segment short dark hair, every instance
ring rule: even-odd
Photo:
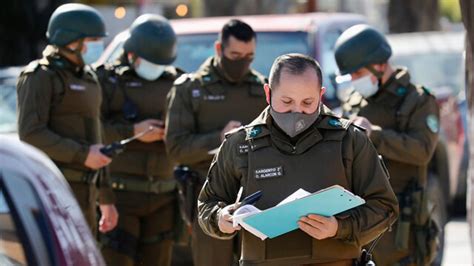
[[[308,68],[313,69],[316,73],[319,81],[319,85],[322,86],[322,72],[319,64],[316,60],[311,57],[302,54],[294,53],[282,55],[276,58],[271,68],[269,78],[269,84],[271,89],[275,88],[279,84],[282,71],[285,71],[291,74],[296,75],[304,73]]]
[[[252,28],[249,25],[242,21],[237,19],[232,19],[224,25],[220,33],[218,39],[224,47],[227,43],[231,35],[235,38],[240,41],[247,42],[251,41],[252,39],[256,38],[256,34]]]

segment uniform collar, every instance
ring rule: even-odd
[[[84,67],[78,66],[73,63],[63,56],[62,53],[58,47],[52,45],[48,45],[44,50],[43,53],[43,57],[40,61],[41,64],[49,65],[55,68],[68,70],[74,73],[78,74],[82,74],[84,70]]]
[[[403,96],[408,92],[408,88],[410,84],[410,75],[407,69],[408,68],[401,68],[401,67],[396,69],[388,80],[381,88],[381,92],[384,93],[388,93],[392,94],[396,96]]]

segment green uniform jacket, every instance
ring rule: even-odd
[[[297,141],[291,139],[273,124],[267,108],[261,115],[250,124],[233,133],[228,134],[213,162],[206,181],[199,197],[198,205],[200,225],[206,233],[217,238],[226,239],[235,236],[223,233],[218,229],[217,220],[218,214],[223,206],[234,203],[240,186],[244,186],[244,196],[261,189],[264,194],[255,206],[262,210],[273,206],[300,188],[313,192],[335,185],[340,185],[365,199],[365,204],[338,216],[338,230],[335,237],[319,241],[314,239],[299,229],[273,239],[262,241],[246,231],[243,232],[242,261],[244,265],[293,265],[328,262],[357,258],[361,248],[390,227],[398,215],[397,200],[389,184],[387,174],[374,148],[363,131],[351,125],[348,121],[333,116],[329,109],[325,108],[315,124],[300,135]]]
[[[173,67],[167,67],[164,73],[156,80],[150,81],[140,78],[129,65],[118,62],[114,65],[97,67],[97,73],[103,89],[102,116],[104,123],[106,143],[109,143],[132,137],[135,123],[148,119],[164,120],[166,109],[166,97],[176,78],[183,72]],[[110,165],[112,176],[123,176],[150,177],[154,179],[168,179],[172,178],[173,165],[166,153],[164,142],[160,141],[146,143],[136,140],[126,145],[126,151],[116,157]],[[129,113],[123,111],[128,104],[136,106],[136,117],[132,119],[125,116]]]
[[[439,122],[439,109],[434,96],[424,88],[417,87],[410,83],[410,75],[406,69],[397,69],[392,76],[376,95],[365,100],[357,93],[353,93],[343,108],[347,116],[356,115],[366,117],[372,124],[380,126],[382,130],[373,130],[370,137],[377,150],[383,157],[389,171],[391,185],[396,193],[402,192],[409,183],[414,180],[421,186],[426,185],[427,171],[427,166],[432,156],[438,140]]]
[[[72,169],[85,172],[90,170],[84,164],[91,144],[102,143],[102,128],[100,120],[101,88],[96,79],[95,75],[89,67],[79,68],[72,64],[59,54],[56,48],[49,46],[44,50],[44,57],[38,61],[34,61],[27,66],[20,76],[17,86],[18,106],[18,129],[20,139],[42,150],[57,164],[60,169]],[[113,193],[104,174],[100,181],[100,190],[99,201],[104,204],[114,202]]]
[[[174,86],[168,95],[169,101],[167,120],[166,141],[168,151],[171,157],[179,163],[188,165],[205,176],[213,157],[208,152],[219,147],[221,142],[220,135],[222,130],[230,120],[237,120],[244,124],[248,123],[264,109],[266,105],[263,87],[266,80],[262,75],[252,69],[242,82],[237,84],[226,81],[219,72],[215,58],[212,57],[205,61],[197,72],[182,76],[176,81]]]

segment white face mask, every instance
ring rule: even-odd
[[[136,64],[135,67],[135,71],[137,75],[146,80],[152,81],[158,79],[163,73],[165,69],[165,66],[156,64],[154,64],[142,58],[140,58],[140,63]]]
[[[351,81],[353,89],[361,94],[364,98],[368,98],[372,96],[377,93],[378,89],[379,89],[378,82],[374,84],[371,79],[370,74],[355,80]]]

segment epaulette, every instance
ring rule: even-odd
[[[184,73],[186,73],[181,69],[177,68],[173,66],[167,66],[164,71],[163,76],[166,78],[170,78],[175,79],[179,77]]]
[[[245,127],[244,126],[240,126],[242,127],[235,128],[229,131],[224,134],[226,139],[232,135],[236,133],[245,129]]]
[[[426,95],[435,96],[434,92],[428,88],[427,88],[423,86],[421,86],[421,88]]]
[[[178,78],[174,81],[174,85],[181,85],[193,79],[192,74],[193,73],[186,73],[184,74],[183,74]]]
[[[32,73],[36,71],[40,65],[39,60],[35,60],[31,62],[24,68],[25,69],[21,72],[24,73]]]

